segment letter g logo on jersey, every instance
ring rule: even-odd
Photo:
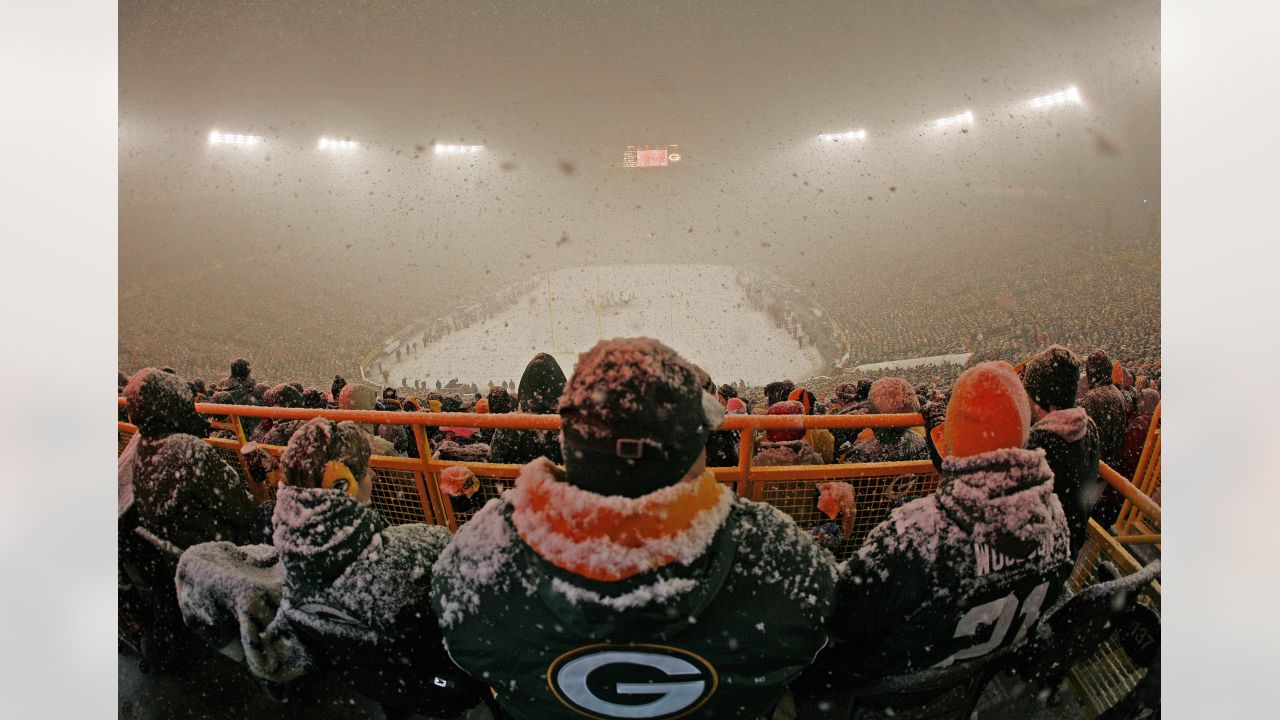
[[[688,715],[705,703],[716,690],[719,681],[715,669],[703,658],[691,652],[667,646],[643,644],[596,644],[569,651],[555,660],[548,669],[547,678],[553,693],[565,705],[579,714],[599,720],[631,718],[651,720],[670,720]]]

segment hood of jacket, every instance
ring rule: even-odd
[[[546,414],[553,414],[557,412],[559,398],[563,393],[566,382],[566,377],[555,358],[548,353],[538,353],[528,364],[521,378],[517,396],[519,408],[525,413]]]
[[[949,457],[943,460],[941,469],[945,480],[936,492],[938,507],[976,542],[988,545],[1011,557],[1023,558],[1039,547],[1052,547],[1058,526],[1065,522],[1060,503],[1053,491],[1053,476],[1042,450],[1007,448],[962,458]]]
[[[138,428],[144,438],[158,438],[177,433],[184,433],[204,438],[209,428],[208,422],[195,411],[193,395],[190,386],[175,375],[151,368],[146,368],[137,372],[129,381],[125,388],[126,408],[130,419]]]
[[[1047,414],[1032,426],[1032,432],[1040,431],[1048,432],[1058,436],[1068,443],[1078,442],[1087,434],[1089,419],[1088,415],[1084,408],[1078,407],[1056,410]]]
[[[559,468],[542,457],[525,466],[509,499],[509,518],[522,547],[515,557],[525,576],[536,582],[538,596],[566,627],[585,637],[603,639],[623,626],[666,636],[682,629],[713,600],[732,568],[736,545],[731,518],[734,494],[708,474],[635,498],[599,495],[568,484]]]
[[[388,527],[378,514],[340,490],[284,486],[278,492],[273,517],[273,544],[279,551],[286,573],[286,587],[291,597],[304,598],[315,595],[330,585],[373,543],[382,541],[380,533]]]
[[[752,465],[777,466],[802,465],[814,464],[813,458],[816,453],[805,439],[781,442],[761,442],[752,460]]]

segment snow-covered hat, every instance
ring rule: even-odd
[[[1022,384],[1008,363],[991,361],[981,363],[966,371],[958,378],[948,407],[944,429],[944,455],[948,457],[966,457],[1004,448],[1021,448],[1029,438],[1030,418],[1030,403]]]
[[[1096,349],[1087,356],[1085,363],[1088,383],[1091,388],[1112,384],[1112,376],[1113,372],[1111,360],[1105,350]]]
[[[1024,386],[1031,400],[1043,409],[1066,409],[1075,406],[1080,372],[1080,359],[1068,349],[1060,345],[1053,345],[1028,361],[1023,374]]]
[[[160,437],[175,433],[185,433],[204,438],[208,430],[208,423],[195,411],[193,395],[190,386],[177,376],[152,368],[145,368],[132,375],[124,389],[128,417],[138,428],[143,437],[149,438]]]
[[[884,377],[873,382],[869,390],[868,397],[872,412],[876,414],[899,414],[919,412],[920,408],[919,401],[914,388],[904,379],[893,377]]]
[[[280,384],[271,388],[263,395],[262,404],[268,407],[299,408],[303,405],[302,395],[294,386],[287,384]]]
[[[595,493],[637,498],[680,481],[703,451],[710,431],[721,423],[724,409],[702,388],[695,368],[670,348],[650,337],[606,340],[583,353],[559,403],[567,482]]]
[[[804,415],[804,405],[797,400],[786,400],[772,404],[767,411],[767,415]],[[774,429],[766,430],[766,439],[770,442],[786,442],[799,440],[805,437],[805,431],[799,428],[794,429]]]
[[[281,458],[287,484],[296,487],[325,487],[327,478],[333,477],[336,465],[341,464],[351,476],[351,482],[358,482],[363,476],[367,468],[371,450],[367,435],[354,423],[347,421],[336,423],[328,419],[316,417],[310,420],[293,433]]]

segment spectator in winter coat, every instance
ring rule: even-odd
[[[834,461],[835,441],[834,435],[828,430],[823,428],[812,428],[805,431],[805,439],[820,456],[824,464],[830,464]],[[816,397],[803,387],[797,387],[789,394],[788,399],[800,402],[803,408],[803,415],[812,415],[816,413],[817,407]]]
[[[251,377],[251,367],[248,361],[242,358],[232,362],[229,376],[217,384],[213,390],[225,390],[232,393],[235,399],[235,404],[249,404],[247,400],[256,384]]]
[[[770,406],[786,401],[789,395],[794,388],[794,384],[789,380],[782,380],[769,383],[764,388],[766,403]]]
[[[823,465],[822,458],[805,439],[805,430],[801,428],[767,430],[765,434],[766,441],[760,443],[756,452],[752,459],[752,465],[764,466]],[[803,406],[800,402],[784,400],[769,407],[767,415],[803,415]]]
[[[339,396],[339,408],[345,410],[374,410],[377,392],[373,386],[362,383],[352,383],[344,386]],[[398,455],[394,444],[377,434],[378,426],[371,424],[359,424],[360,429],[369,435],[372,454],[376,455],[391,456]]]
[[[1091,352],[1085,363],[1089,390],[1079,403],[1098,426],[1101,459],[1114,469],[1120,464],[1124,438],[1128,423],[1128,413],[1123,396],[1112,382],[1112,366],[1107,354],[1100,349]]]
[[[738,398],[738,391],[732,384],[720,384],[718,391],[719,398],[723,403],[727,403],[730,399]]]
[[[349,422],[337,423],[316,417],[297,432],[283,457],[287,485],[280,489],[274,513],[274,543],[285,571],[281,612],[302,635],[315,634],[362,642],[406,658],[427,659],[427,666],[448,667],[437,624],[430,611],[431,568],[450,539],[449,530],[437,525],[405,524],[389,527],[379,514],[358,499],[357,482],[369,457],[368,435]],[[339,668],[339,672],[359,673],[363,668]],[[382,679],[394,689],[397,677]]]
[[[330,399],[334,407],[336,407],[342,388],[347,384],[345,379],[339,375],[335,375],[331,387]]]
[[[929,455],[923,436],[907,428],[874,428],[871,438],[858,441],[846,452],[843,461],[853,463],[890,462],[928,459]],[[914,390],[904,379],[888,377],[876,380],[870,388],[868,397],[870,414],[903,414],[920,412],[919,402]]]
[[[132,473],[134,500],[140,523],[157,536],[181,548],[202,542],[217,540],[244,543],[252,539],[256,526],[256,505],[244,481],[203,438],[208,430],[208,423],[196,413],[189,385],[176,376],[147,367],[131,377],[124,391],[129,416],[141,436]]]
[[[801,686],[846,687],[861,678],[881,678],[977,658],[1023,639],[1058,596],[1071,567],[1068,529],[1043,452],[1021,449],[1029,436],[1030,404],[1019,380],[1006,363],[981,363],[962,374],[956,383],[944,426],[943,479],[936,493],[894,510],[889,519],[877,526],[840,574],[837,609],[827,627],[838,644]],[[922,698],[898,696],[878,699],[899,712],[919,707]]]
[[[261,420],[248,439],[263,444],[283,446],[287,444],[294,431],[306,421],[300,420],[277,420],[269,418]],[[281,384],[273,387],[264,394],[262,402],[263,407],[299,408],[303,406],[302,394],[291,385]]]
[[[656,340],[643,338],[603,341],[582,356],[560,404],[566,468],[562,471],[543,456],[523,467],[514,490],[487,505],[460,529],[435,566],[433,603],[454,661],[492,686],[503,709],[517,720],[557,719],[580,715],[601,718],[670,717],[760,718],[771,712],[788,684],[826,641],[819,627],[828,612],[834,577],[833,562],[790,519],[774,508],[739,498],[704,469],[707,435],[720,421],[721,406],[700,388],[690,364]],[[614,691],[641,685],[639,694]],[[606,685],[586,680],[593,673]],[[511,637],[521,638],[514,653]]]
[[[1034,424],[1026,447],[1032,450],[1043,449],[1054,476],[1054,490],[1063,508],[1071,536],[1071,554],[1073,558],[1086,539],[1088,520],[1099,490],[1099,438],[1097,426],[1084,409],[1075,406],[1076,388],[1080,370],[1080,359],[1064,347],[1055,344],[1031,359],[1024,369],[1024,385],[1031,402]]]
[[[486,413],[497,414],[505,414],[515,411],[515,402],[506,390],[498,386],[490,386],[486,398]],[[495,428],[480,428],[478,440],[490,446],[496,433]]]
[[[828,400],[828,414],[835,415],[855,415],[866,414],[870,408],[865,398],[870,387],[870,382],[866,381],[866,391],[859,391],[860,384],[850,383],[844,383],[837,385],[832,396]],[[833,455],[838,457],[846,443],[851,447],[855,441],[860,431],[855,428],[838,428],[831,430],[835,449]]]
[[[708,443],[708,466],[735,466],[739,465],[740,431],[726,430],[716,430],[711,433]],[[725,407],[726,415],[747,414],[746,405],[740,398],[734,397],[727,400]]]
[[[538,353],[528,364],[521,378],[517,395],[519,412],[535,414],[555,414],[558,400],[565,386],[565,376],[554,357],[545,353]],[[558,465],[564,462],[556,431],[539,430],[498,429],[492,437],[491,456],[493,462],[523,464],[543,455]]]
[[[1121,475],[1132,480],[1137,468],[1155,410],[1160,401],[1159,391],[1149,388],[1140,391],[1138,403],[1138,413],[1130,423],[1126,432],[1121,464],[1117,469]]]
[[[310,409],[325,409],[327,405],[326,399],[324,393],[320,390],[316,388],[307,388],[302,394],[302,407]]]

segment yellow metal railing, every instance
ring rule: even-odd
[[[1073,667],[1069,675],[1072,684],[1082,702],[1087,717],[1092,718],[1114,705],[1129,692],[1146,673],[1146,669],[1137,667],[1121,645],[1114,631],[1111,632],[1096,652]],[[1103,561],[1110,562],[1123,576],[1132,575],[1142,569],[1142,565],[1115,538],[1095,521],[1090,520],[1087,539],[1078,556],[1073,572],[1068,581],[1068,589],[1074,594],[1100,581],[1098,569]],[[1153,609],[1158,615],[1161,603],[1161,587],[1159,582],[1153,582],[1139,590],[1137,602]]]
[[[271,408],[197,403],[195,409],[219,428],[232,431],[235,439],[207,439],[244,478],[260,502],[270,497],[271,489],[254,481],[241,451],[247,441],[239,418],[309,419],[318,416],[340,421],[407,426],[413,433],[421,458],[374,456],[369,459],[375,476],[371,503],[390,524],[424,523],[444,525],[454,532],[488,501],[513,486],[521,466],[512,464],[452,462],[432,459],[426,428],[439,426],[539,430],[559,430],[558,415],[422,413]],[[755,431],[773,429],[915,427],[924,424],[920,414],[837,416],[728,416],[720,429],[741,431],[738,466],[710,468],[716,478],[742,496],[775,506],[807,530],[828,520],[816,507],[817,484],[837,479],[853,485],[857,507],[843,527],[846,537],[840,559],[851,557],[868,533],[901,504],[936,491],[941,479],[929,460],[899,462],[773,467],[752,467]],[[1124,531],[1116,538],[1092,520],[1068,584],[1072,593],[1098,581],[1097,565],[1105,558],[1127,575],[1139,571],[1140,565],[1121,544],[1159,544],[1160,507],[1147,493],[1159,484],[1159,413],[1157,409],[1134,483],[1102,462],[1099,476],[1124,496],[1125,504],[1116,527]],[[1092,657],[1072,668],[1071,679],[1091,718],[1126,694],[1146,672],[1135,667],[1113,636]],[[469,467],[480,480],[480,489],[467,510],[455,510],[451,499],[440,490],[440,472],[453,465]],[[1160,588],[1157,582],[1142,591],[1142,601],[1159,610]],[[118,423],[120,451],[137,428],[124,422]],[[280,456],[284,447],[259,445],[269,455]]]
[[[196,411],[209,417],[214,426],[231,432],[235,439],[208,439],[244,478],[259,502],[270,497],[271,489],[254,480],[241,450],[247,442],[240,418],[288,420],[322,417],[368,424],[401,425],[413,433],[421,458],[372,456],[369,463],[375,474],[373,505],[392,522],[423,522],[444,525],[454,531],[472,515],[471,510],[455,510],[452,501],[440,491],[439,474],[448,467],[458,465],[470,468],[481,481],[480,499],[494,498],[513,485],[520,465],[445,461],[432,459],[427,427],[505,428],[531,430],[559,430],[560,418],[556,415],[445,413],[284,408],[196,403]],[[935,491],[940,479],[930,461],[765,467],[752,466],[756,431],[784,429],[854,429],[921,426],[924,420],[918,413],[874,415],[729,415],[720,430],[740,431],[739,465],[710,468],[717,480],[732,487],[738,495],[774,505],[808,529],[827,520],[816,508],[817,485],[831,480],[844,481],[853,486],[857,503],[853,518],[846,518],[847,554],[897,506]],[[1159,543],[1158,528],[1161,508],[1141,489],[1105,464],[1100,464],[1100,476],[1119,491],[1145,524],[1133,524],[1141,530],[1121,540],[1136,543]],[[119,423],[119,449],[135,429],[127,423]],[[260,445],[261,450],[278,457],[284,447]]]

